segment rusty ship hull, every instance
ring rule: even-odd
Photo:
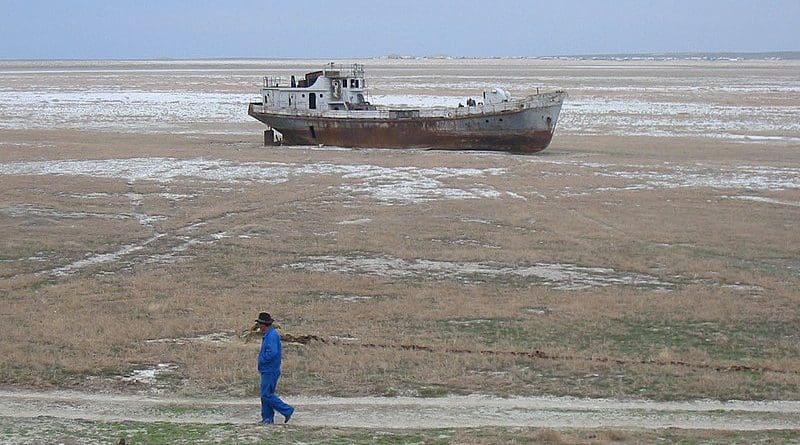
[[[277,132],[281,143],[287,145],[326,145],[357,148],[408,148],[503,151],[525,153],[533,153],[543,150],[549,145],[554,133],[565,94],[560,92],[533,95],[526,98],[492,106],[433,109],[329,110],[325,111],[280,109],[266,107],[261,103],[250,103],[248,114],[267,125],[269,129],[265,136],[265,142]]]

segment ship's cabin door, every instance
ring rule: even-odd
[[[316,109],[316,93],[310,93],[309,96],[309,109]]]

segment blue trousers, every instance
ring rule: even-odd
[[[294,412],[294,408],[281,400],[275,393],[276,387],[280,372],[263,372],[261,375],[260,385],[261,405],[261,410],[262,422],[269,423],[274,423],[274,412],[277,411],[285,417],[290,415]]]

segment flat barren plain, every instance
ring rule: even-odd
[[[462,102],[497,84],[517,96],[561,88],[569,93],[551,146],[535,156],[485,152],[262,146],[264,126],[246,115],[248,101],[256,98],[262,75],[300,75],[320,68],[327,60],[98,61],[0,61],[0,443],[109,443],[125,436],[129,443],[496,443],[785,442],[800,441],[800,87],[800,62],[773,60],[374,60],[364,60],[372,102],[415,105]],[[284,363],[278,393],[299,408],[288,429],[258,427],[257,339],[247,333],[259,311],[271,312],[284,336]]]

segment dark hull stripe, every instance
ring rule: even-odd
[[[335,146],[369,148],[435,148],[459,150],[485,150],[533,153],[545,149],[551,141],[560,109],[560,103],[552,106],[493,114],[461,116],[452,118],[438,117],[423,117],[392,119],[356,118],[342,118],[315,116],[289,115],[257,112],[251,104],[249,114],[283,135],[283,143],[287,145],[312,145],[321,144]]]

